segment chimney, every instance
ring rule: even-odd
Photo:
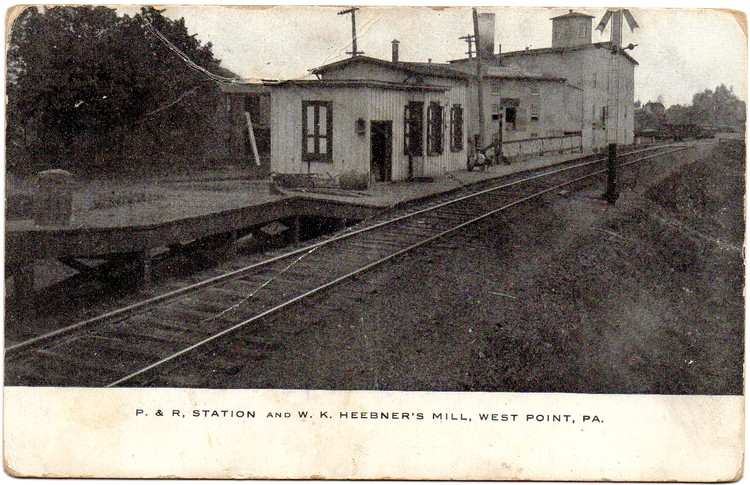
[[[476,49],[477,55],[486,58],[490,57],[494,54],[495,20],[495,13],[480,13],[478,16],[479,42]]]
[[[400,42],[397,40],[393,40],[392,43],[392,62],[396,63],[399,62],[399,46]]]

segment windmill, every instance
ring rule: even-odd
[[[595,29],[603,33],[611,19],[611,32],[610,45],[611,55],[608,62],[608,92],[606,112],[606,126],[608,146],[608,160],[607,165],[608,173],[607,188],[602,197],[610,203],[614,203],[619,196],[617,192],[615,164],[619,134],[618,128],[620,96],[620,71],[621,61],[620,52],[626,49],[630,50],[634,49],[635,44],[629,44],[626,48],[622,49],[622,28],[623,17],[632,31],[640,27],[628,9],[614,9],[606,12]]]
[[[608,10],[602,18],[596,29],[603,33],[610,20],[612,20],[611,43],[614,48],[620,48],[622,41],[622,24],[623,16],[632,31],[640,27],[628,9],[618,9],[616,10]],[[632,49],[631,45],[627,46]]]

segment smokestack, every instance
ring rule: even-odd
[[[392,62],[397,63],[395,62],[399,62],[399,46],[400,42],[397,40],[393,40],[392,43]]]
[[[494,53],[495,27],[495,13],[478,13],[479,45],[477,45],[477,55],[486,58],[491,57]]]

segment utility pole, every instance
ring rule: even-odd
[[[476,141],[475,152],[478,152],[484,146],[485,140],[484,111],[484,97],[483,88],[484,84],[483,79],[482,58],[482,54],[479,49],[482,44],[479,29],[479,23],[477,10],[475,6],[472,10],[473,15],[474,35],[474,42],[477,54],[476,57],[476,67],[478,91],[478,112],[479,132]]]
[[[364,54],[364,52],[358,51],[357,48],[356,20],[356,14],[354,13],[360,9],[357,7],[353,7],[341,11],[337,14],[342,15],[351,14],[352,28],[352,52],[345,52],[353,57]]]
[[[470,59],[472,58],[474,53],[472,49],[473,46],[474,36],[469,34],[468,35],[460,37],[459,38],[460,40],[464,40],[467,42],[468,46],[468,51],[465,53],[468,54],[468,58]]]

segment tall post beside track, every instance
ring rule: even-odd
[[[619,194],[617,190],[616,177],[617,143],[609,143],[608,146],[607,169],[607,186],[606,191],[603,195],[602,198],[611,204],[614,204],[619,197]]]
[[[613,205],[618,198],[616,178],[616,166],[617,146],[620,137],[618,124],[620,116],[620,97],[621,91],[620,84],[622,57],[622,34],[623,20],[627,21],[631,31],[639,27],[635,20],[627,9],[608,10],[596,28],[602,32],[611,18],[611,30],[610,49],[611,53],[608,60],[608,99],[603,120],[606,124],[608,147],[607,172],[607,189],[602,198]],[[633,49],[635,45],[629,44],[625,49]]]

